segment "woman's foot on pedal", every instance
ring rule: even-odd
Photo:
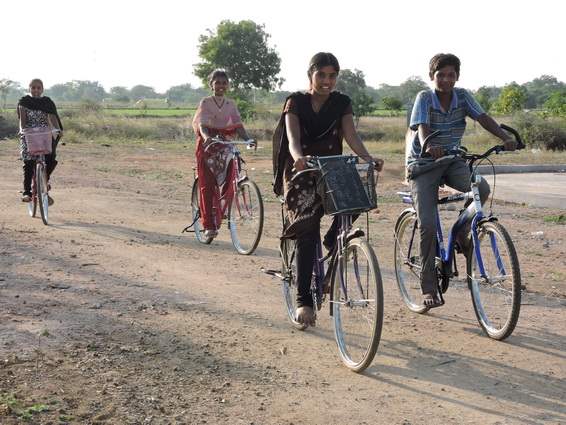
[[[442,306],[444,303],[440,298],[436,292],[432,293],[427,293],[423,294],[423,305],[428,308],[434,308]]]
[[[297,322],[303,324],[307,326],[315,326],[316,322],[316,317],[313,308],[309,306],[303,306],[297,308],[295,314]]]
[[[205,229],[204,236],[207,238],[213,238],[217,236],[218,235],[218,231],[215,229],[207,229],[206,231]]]
[[[21,201],[24,202],[31,202],[32,196],[31,198],[31,193],[27,192],[24,192],[22,195]]]

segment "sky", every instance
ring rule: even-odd
[[[32,78],[42,78],[46,87],[74,80],[97,80],[108,90],[114,86],[148,85],[163,93],[171,86],[187,83],[199,86],[201,82],[193,75],[193,65],[199,62],[198,37],[224,20],[238,21],[248,19],[263,25],[270,36],[269,42],[281,57],[281,75],[285,80],[282,90],[306,89],[307,83],[306,71],[310,58],[318,51],[330,51],[336,55],[342,68],[363,70],[368,85],[378,88],[380,84],[398,85],[411,76],[419,76],[428,82],[428,61],[436,52],[454,53],[460,57],[462,64],[459,86],[472,89],[485,85],[501,86],[513,81],[522,84],[545,73],[566,82],[565,30],[566,2],[558,0],[524,0],[426,1],[421,0],[325,1],[215,0],[207,1],[173,0],[84,0],[16,1],[6,0],[1,5],[3,42],[0,52],[0,78],[9,78],[26,86]]]

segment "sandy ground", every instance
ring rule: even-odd
[[[18,197],[21,173],[16,144],[0,143],[0,423],[147,424],[566,424],[566,227],[543,220],[562,212],[503,203],[495,208],[516,242],[526,289],[518,327],[506,342],[492,341],[480,332],[468,293],[455,289],[447,293],[447,305],[422,316],[410,313],[401,303],[392,273],[392,229],[402,206],[395,199],[395,190],[400,189],[400,167],[391,165],[380,182],[381,214],[372,216],[372,243],[379,257],[385,285],[385,319],[382,338],[376,358],[363,375],[350,372],[340,362],[327,309],[322,310],[317,327],[304,332],[293,331],[285,316],[279,282],[259,272],[261,267],[278,268],[277,238],[279,233],[278,206],[269,189],[270,163],[264,158],[249,158],[250,174],[259,182],[265,197],[267,218],[264,236],[255,255],[245,258],[234,253],[226,227],[210,247],[197,244],[193,236],[179,233],[188,222],[188,197],[192,176],[190,156],[192,149],[177,145],[137,144],[108,147],[89,143],[62,147],[52,193],[57,202],[51,209],[51,226],[29,217]]]

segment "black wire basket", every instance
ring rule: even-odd
[[[318,191],[323,201],[324,210],[326,215],[345,214],[358,214],[377,208],[376,175],[372,164],[359,164],[356,156],[330,156],[328,157],[319,157],[317,161],[321,171],[321,177],[318,183]]]

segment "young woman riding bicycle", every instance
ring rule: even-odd
[[[221,217],[214,217],[213,213],[221,214],[221,210],[213,208],[215,202],[214,198],[219,192],[216,188],[222,186],[226,177],[231,174],[225,160],[228,147],[221,145],[216,145],[205,151],[206,146],[210,143],[213,137],[219,136],[226,139],[232,139],[237,136],[245,140],[249,138],[241,120],[240,114],[234,101],[226,97],[225,93],[229,88],[229,79],[227,74],[224,70],[216,69],[209,75],[209,85],[213,91],[213,95],[202,99],[199,104],[193,120],[193,126],[197,139],[196,155],[198,180],[200,193],[200,211],[205,231],[205,237],[211,238],[217,235],[218,231],[217,224],[221,222]]]
[[[33,79],[29,85],[30,94],[23,97],[19,100],[17,108],[20,130],[20,148],[21,158],[24,163],[23,167],[24,175],[22,199],[23,202],[30,202],[32,193],[31,188],[35,165],[35,161],[28,151],[26,139],[23,133],[28,129],[54,129],[58,130],[58,136],[52,140],[52,153],[45,156],[47,176],[48,180],[57,164],[56,155],[56,147],[63,134],[63,127],[54,103],[48,96],[42,96],[44,88],[43,83],[40,79]],[[53,200],[49,197],[49,203],[52,204]]]
[[[352,150],[364,160],[375,163],[377,171],[381,170],[383,163],[381,159],[372,157],[368,152],[355,129],[351,101],[348,96],[334,91],[340,68],[337,58],[330,53],[320,52],[311,59],[307,73],[310,87],[306,93],[299,92],[292,94],[286,101],[280,125],[283,129],[281,136],[274,147],[274,171],[275,175],[274,192],[280,196],[284,196],[287,213],[287,225],[284,230],[282,237],[296,240],[298,296],[296,316],[298,322],[313,326],[315,318],[310,290],[310,284],[316,253],[316,241],[320,232],[320,222],[324,210],[311,177],[300,177],[290,185],[294,172],[306,169],[309,155],[325,156],[342,154],[342,142],[344,137]],[[337,231],[337,223],[333,223],[331,229],[324,239],[328,248],[328,242],[334,240],[331,233]]]

